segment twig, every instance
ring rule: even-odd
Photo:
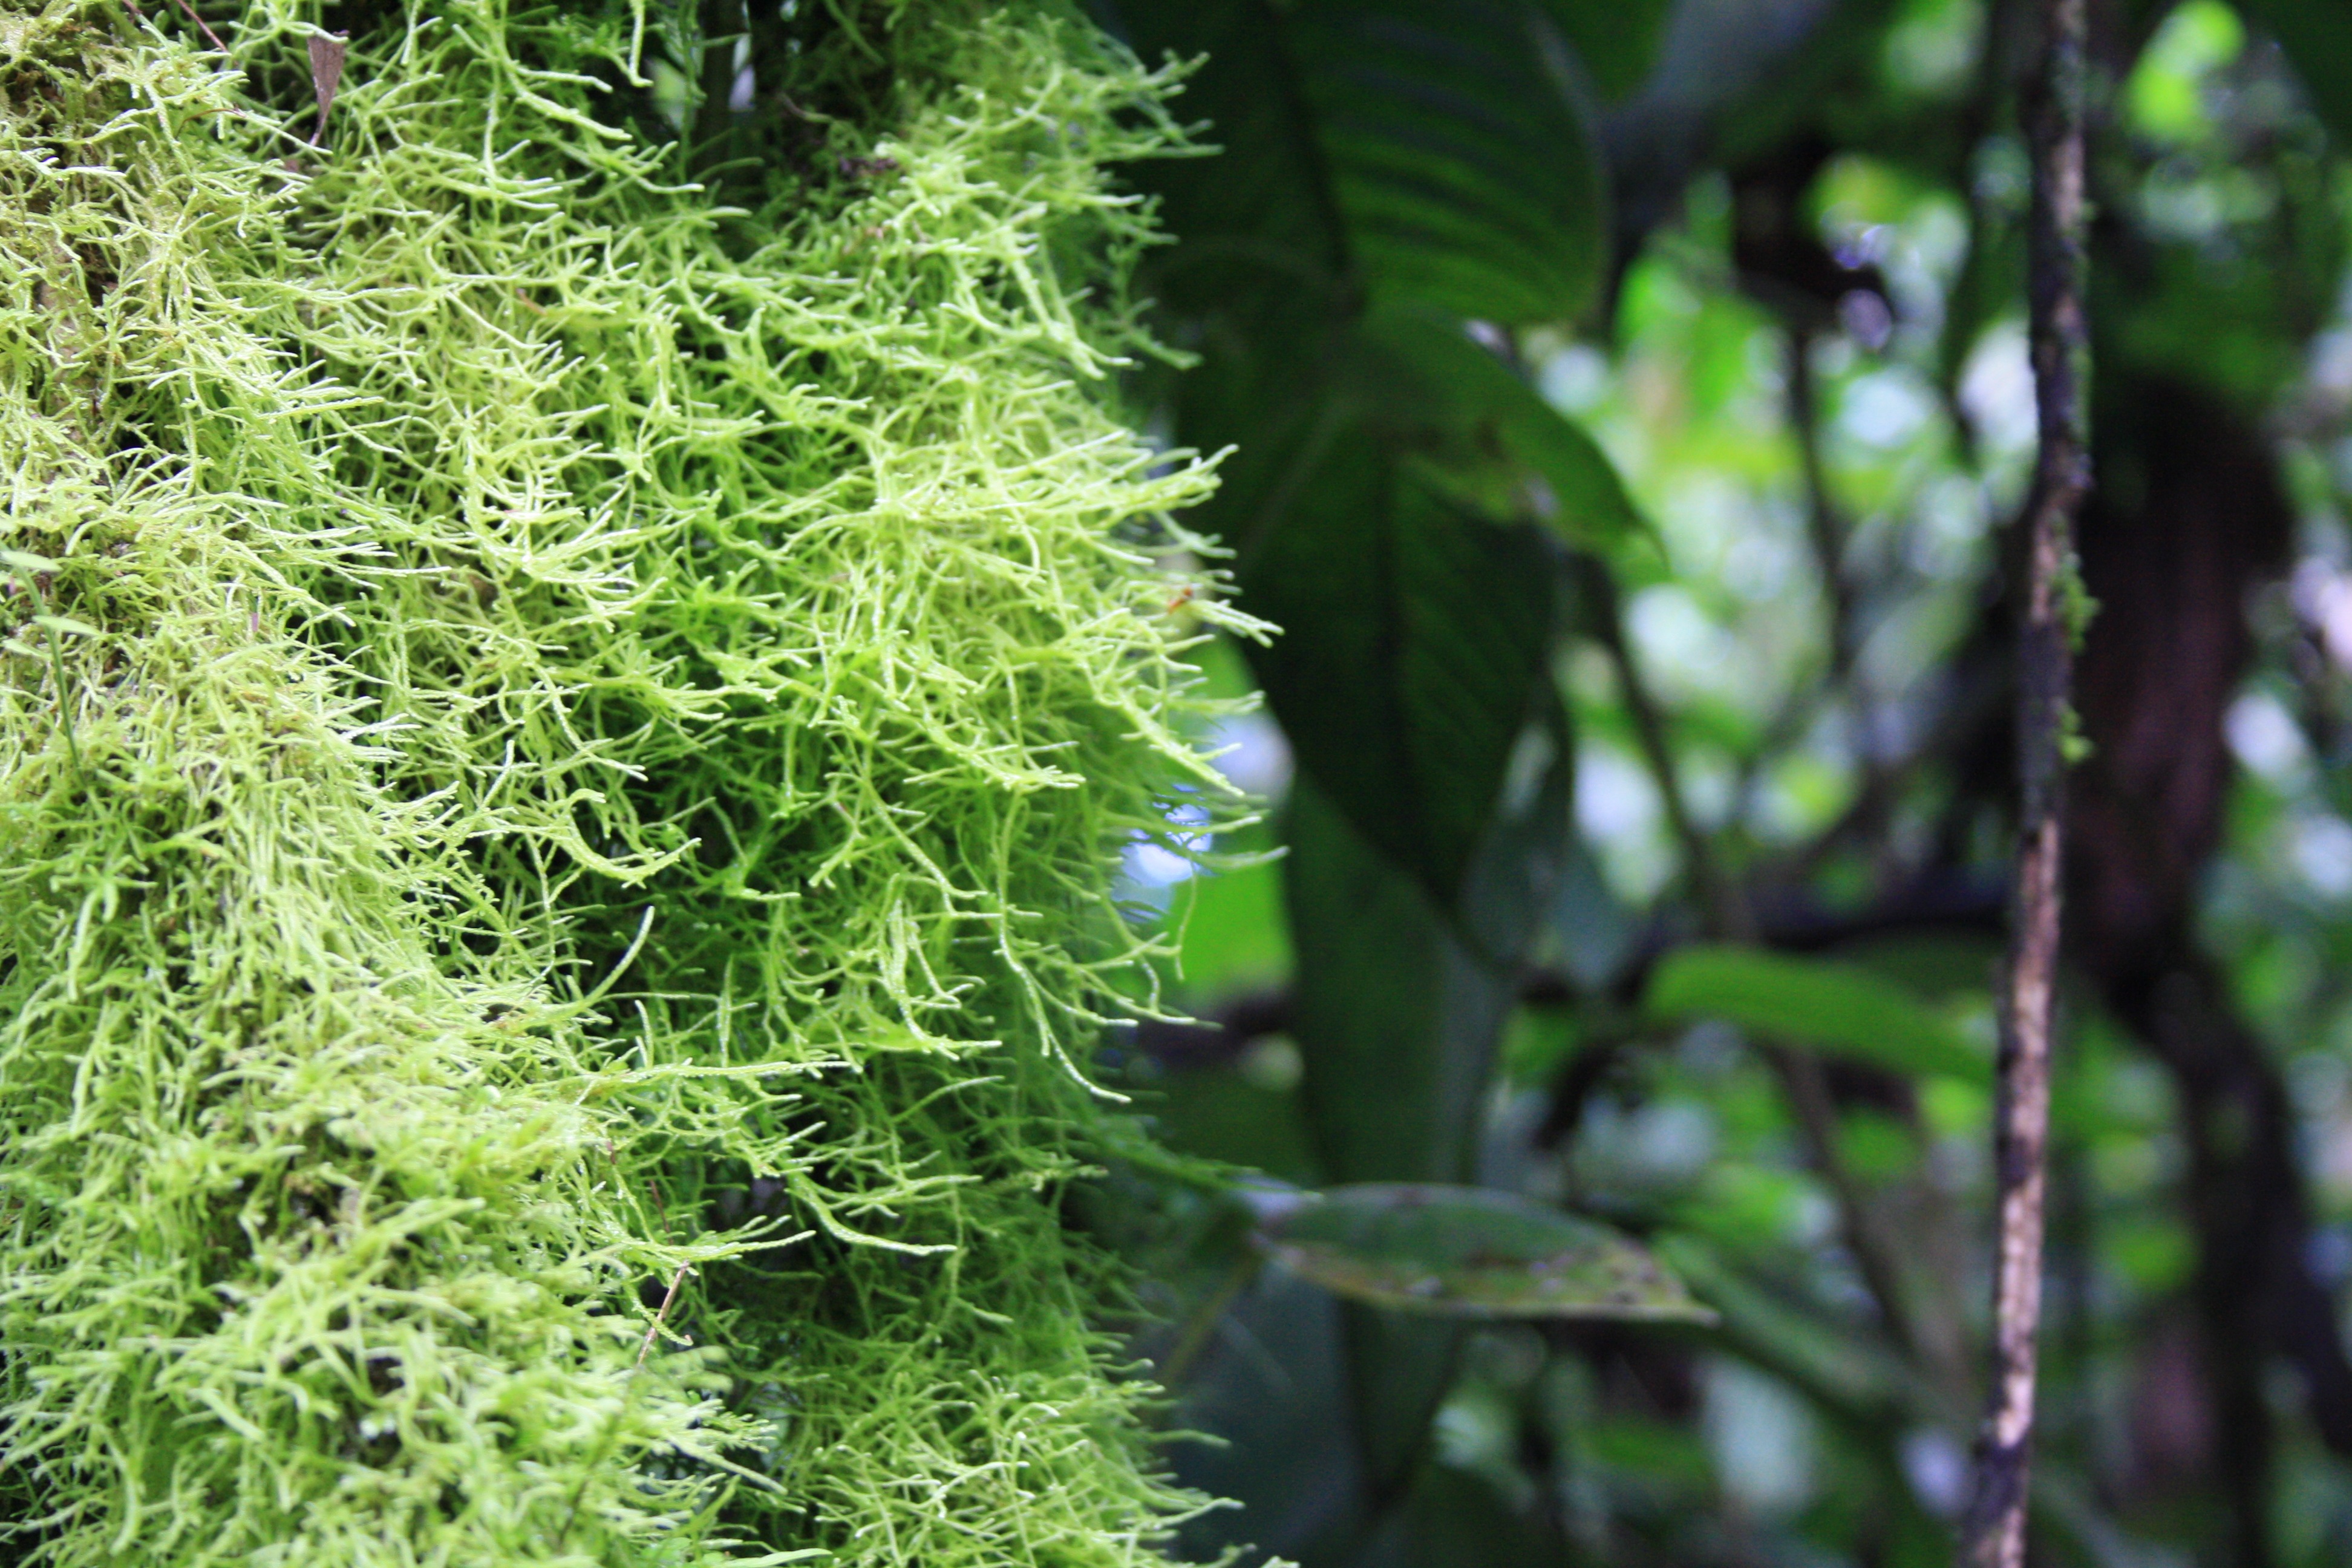
[[[1712,842],[1691,810],[1675,767],[1665,721],[1632,652],[1625,635],[1623,613],[1613,577],[1605,563],[1588,559],[1584,576],[1592,608],[1591,624],[1617,674],[1622,700],[1633,727],[1636,742],[1657,787],[1669,828],[1684,856],[1692,882],[1716,936],[1745,941],[1752,937],[1752,918],[1740,890],[1717,858]]]
[[[1681,787],[1664,717],[1629,647],[1615,584],[1604,563],[1590,563],[1594,626],[1618,674],[1622,700],[1705,909],[1705,924],[1713,937],[1753,943],[1761,934],[1745,889],[1721,863]],[[1759,1040],[1760,1055],[1779,1078],[1806,1144],[1809,1157],[1836,1201],[1849,1250],[1891,1336],[1906,1351],[1919,1358],[1924,1344],[1902,1286],[1903,1270],[1861,1184],[1845,1166],[1836,1143],[1836,1111],[1819,1062],[1806,1052]]]
[[[589,1462],[584,1466],[568,1499],[565,1513],[553,1539],[554,1551],[561,1552],[578,1517],[588,1482],[602,1468],[616,1446],[624,1424],[638,1394],[644,1363],[691,1265],[682,1262],[675,1272],[662,1301],[642,1343],[636,1363],[626,1383],[623,1405],[610,1419]]]
[[[1914,1364],[1933,1368],[1936,1360],[1921,1332],[1898,1260],[1903,1255],[1862,1184],[1844,1163],[1837,1145],[1837,1109],[1820,1059],[1806,1051],[1768,1042],[1759,1052],[1779,1078],[1794,1114],[1806,1154],[1835,1201],[1846,1243],[1866,1291],[1875,1300],[1888,1335]]]
[[[1160,1364],[1157,1380],[1163,1388],[1181,1389],[1213,1334],[1239,1297],[1254,1282],[1263,1264],[1263,1256],[1246,1245],[1217,1285],[1187,1317],[1170,1352]]]
[[[636,1364],[642,1367],[659,1332],[665,1319],[674,1301],[685,1276],[689,1270],[689,1265],[681,1263],[675,1272],[655,1317],[648,1329],[641,1346]]]
[[[1848,531],[1831,495],[1822,449],[1818,391],[1811,363],[1815,330],[1795,312],[1786,312],[1786,408],[1805,494],[1808,537],[1828,611],[1828,664],[1821,685],[1794,694],[1770,717],[1759,742],[1739,766],[1734,799],[1752,803],[1764,761],[1798,741],[1821,714],[1843,700],[1850,706],[1863,775],[1849,821],[1867,822],[1871,812],[1883,810],[1888,792],[1887,772],[1870,722],[1871,701],[1856,672],[1858,601],[1843,564]]]
[[[1994,1306],[1995,1370],[1986,1426],[1979,1437],[1975,1490],[1963,1533],[1961,1562],[1972,1568],[2022,1568],[2041,1285],[2053,1004],[2059,957],[2063,787],[2072,660],[2073,520],[2090,487],[2083,395],[2088,341],[2084,302],[2085,190],[2084,132],[2086,0],[2041,0],[2043,37],[2025,115],[2032,163],[2028,285],[2040,448],[2028,514],[2025,611],[2020,642],[2018,731],[2022,798],[2013,896],[2013,928],[2002,995],[1996,1140],[1999,1231]]]
[[[1843,686],[1850,673],[1855,647],[1855,596],[1843,567],[1846,529],[1831,497],[1821,447],[1818,395],[1811,367],[1812,332],[1804,326],[1792,324],[1788,331],[1786,390],[1790,422],[1798,452],[1806,498],[1808,534],[1830,611],[1830,682],[1834,687]]]
[[[228,53],[225,45],[196,11],[190,0],[178,0],[181,8],[203,33],[215,50],[225,55]]]

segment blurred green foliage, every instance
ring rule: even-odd
[[[1180,1472],[1246,1505],[1195,1522],[1187,1544],[1336,1564],[1905,1564],[1948,1561],[1981,1397],[1989,1268],[1990,987],[2001,949],[2010,816],[2007,552],[2034,444],[2023,322],[2025,168],[2016,114],[2031,16],[2014,0],[1685,0],[1673,5],[1103,0],[1097,14],[1146,58],[1200,58],[1177,110],[1223,153],[1141,177],[1179,240],[1151,264],[1163,331],[1197,361],[1136,384],[1176,443],[1230,453],[1207,523],[1236,549],[1242,605],[1286,629],[1247,660],[1268,711],[1228,723],[1232,771],[1280,809],[1218,851],[1285,851],[1279,866],[1146,868],[1130,890],[1181,937],[1172,994],[1204,1024],[1139,1032],[1124,1084],[1176,1146],[1290,1183],[1468,1182],[1637,1236],[1719,1316],[1711,1326],[1526,1321],[1452,1332],[1341,1300],[1276,1270],[1208,1204],[1135,1246],[1169,1322],[1137,1340],[1176,1384]],[[2352,1385],[2340,1384],[2352,1214],[2352,326],[2344,266],[2352,15],[2326,0],[2095,6],[2094,258],[2100,497],[2084,534],[2093,622],[2052,1187],[2035,1561],[2109,1564],[2331,1564],[2352,1555]]]

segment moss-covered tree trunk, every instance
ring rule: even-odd
[[[1052,5],[800,0],[736,47],[651,5],[252,4],[206,37],[153,0],[0,1],[0,1484],[19,1549],[53,1563],[688,1563],[814,1551],[838,1563],[1121,1563],[1149,1557],[1186,1500],[1162,1486],[1091,1318],[1117,1290],[1110,1268],[1060,1226],[1055,1194],[1087,1159],[1083,1052],[1136,957],[1105,861],[1179,787],[1214,788],[1181,741],[1182,628],[1209,600],[1161,568],[1202,471],[1157,457],[1118,421],[1108,374],[1139,348],[1121,280],[1150,227],[1105,167],[1168,146],[1158,80]],[[348,60],[321,132],[310,44],[326,24],[350,28]]]

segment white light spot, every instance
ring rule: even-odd
[[[1286,737],[1275,721],[1264,712],[1230,715],[1215,723],[1206,749],[1215,754],[1215,764],[1236,787],[1264,800],[1276,800],[1286,793],[1293,773],[1293,757]]]
[[[2225,718],[2225,735],[2231,749],[2242,764],[2255,773],[2274,783],[2284,782],[2301,770],[2309,758],[2309,748],[2299,724],[2275,698],[2256,690],[2241,696],[2229,709]]]
[[[1601,401],[1609,390],[1610,368],[1605,355],[1587,344],[1571,344],[1546,359],[1538,377],[1541,393],[1554,406],[1574,416],[1589,412]]]
[[[1705,1378],[1704,1427],[1718,1480],[1728,1498],[1760,1516],[1785,1515],[1801,1507],[1813,1497],[1818,1483],[1812,1416],[1801,1400],[1780,1381],[1738,1362],[1720,1358],[1707,1363]]]
[[[2030,453],[2035,439],[2036,425],[2033,386],[2026,334],[2021,324],[2011,321],[1990,329],[1969,357],[1958,387],[1958,400],[1982,441],[1988,458],[2018,459]]]
[[[2305,621],[2317,632],[2331,659],[2340,668],[2352,670],[2352,574],[2344,573],[2317,557],[2307,557],[2297,565],[2292,583],[2292,600]]]
[[[2312,815],[2294,824],[2290,852],[2298,871],[2312,889],[2326,899],[2339,900],[2352,894],[2352,825],[2331,815]]]
[[[1969,1473],[1968,1456],[1958,1440],[1941,1428],[1919,1427],[1905,1434],[1899,1443],[1899,1457],[1903,1470],[1924,1510],[1940,1519],[1957,1518],[1967,1500]]]
[[[1843,434],[1861,445],[1882,450],[1901,447],[1915,437],[1933,416],[1933,404],[1906,372],[1891,369],[1862,375],[1848,385],[1839,405],[1838,422]]]
[[[1662,803],[1647,772],[1618,752],[1598,746],[1587,746],[1579,760],[1576,793],[1576,816],[1587,838],[1601,843],[1649,833],[1659,819]]]

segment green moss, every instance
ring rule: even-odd
[[[321,150],[305,57],[317,7],[255,0],[217,57],[112,4],[0,0],[0,447],[7,470],[0,692],[0,1474],[24,1550],[54,1563],[740,1563],[804,1552],[845,1563],[1117,1563],[1149,1558],[1192,1500],[1159,1481],[1138,1420],[1149,1386],[1118,1375],[1092,1321],[1118,1296],[1116,1271],[1059,1224],[1056,1193],[1085,1167],[1097,1101],[1080,1075],[1095,1030],[1149,974],[1108,883],[1107,857],[1179,791],[1217,788],[1184,743],[1186,626],[1231,614],[1162,565],[1199,548],[1168,517],[1207,489],[1200,465],[1153,454],[1119,422],[1108,375],[1145,343],[1119,289],[1151,226],[1105,168],[1171,148],[1158,79],[1048,6],[843,3],[788,25],[782,115],[747,117],[694,154],[664,136],[651,58],[699,53],[688,20],[635,10],[444,0],[359,25]]]

